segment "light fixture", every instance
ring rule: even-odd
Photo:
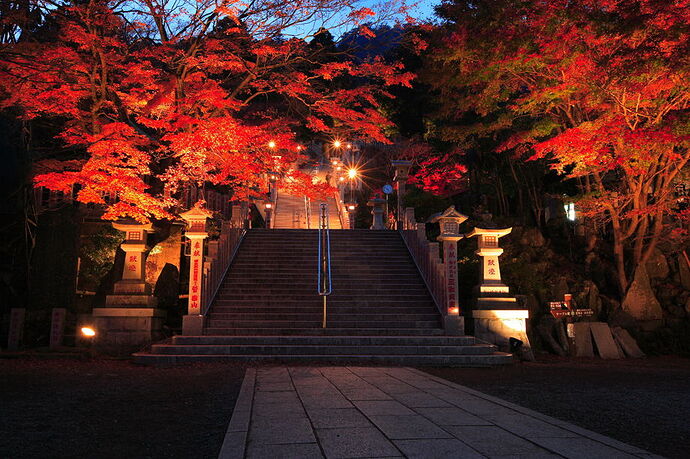
[[[459,307],[452,307],[448,308],[448,313],[454,315],[459,314]]]
[[[350,211],[354,211],[356,207],[354,204],[349,204],[348,206],[348,210]]]
[[[270,210],[272,207],[272,203],[265,203],[265,208]]]
[[[345,178],[341,176],[340,178],[339,176],[339,181],[344,181],[345,179]]]
[[[336,140],[333,141],[333,147],[338,148],[340,148],[342,144],[341,141],[336,139]]]
[[[86,326],[84,328],[83,326],[80,330],[83,336],[87,338],[91,338],[95,336],[96,334],[95,330],[93,328]]]
[[[348,171],[348,176],[350,179],[354,179],[357,175],[357,170],[353,168],[350,168]]]
[[[276,142],[272,140],[270,142],[269,140],[268,146],[269,148],[274,149],[276,146]]]

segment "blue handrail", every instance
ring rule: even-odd
[[[331,266],[330,238],[328,216],[328,207],[326,203],[320,204],[320,221],[318,231],[318,265],[317,288],[318,294],[323,297],[323,317],[322,328],[326,328],[327,304],[326,297],[332,293]]]

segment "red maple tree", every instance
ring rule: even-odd
[[[289,167],[303,157],[296,147],[296,132],[303,124],[315,135],[350,134],[386,142],[383,130],[389,123],[378,110],[380,98],[389,96],[386,86],[408,85],[413,76],[398,65],[376,59],[357,61],[342,47],[320,45],[314,37],[324,33],[323,24],[341,27],[361,27],[364,34],[372,31],[361,24],[375,13],[367,8],[356,8],[352,0],[300,0],[285,2],[194,1],[173,7],[165,0],[140,0],[129,2],[89,0],[61,2],[42,11],[44,17],[33,35],[13,28],[12,40],[6,40],[0,55],[0,107],[18,107],[24,119],[50,120],[60,125],[60,147],[83,152],[77,160],[46,164],[55,170],[34,177],[37,185],[67,192],[77,184],[79,202],[105,204],[107,220],[128,216],[141,221],[171,217],[175,194],[185,182],[231,185],[236,199],[266,189],[265,175],[272,171],[284,171],[292,186],[310,187],[311,179]],[[117,192],[118,202],[106,205],[102,193]],[[279,152],[268,147],[269,141],[275,142]],[[345,79],[355,80],[357,84],[346,84]]]
[[[686,1],[634,0],[523,0],[474,1],[456,0],[444,3],[439,10],[448,21],[442,35],[443,44],[434,58],[435,87],[440,91],[444,118],[457,121],[445,134],[464,146],[482,138],[504,139],[496,150],[527,159],[544,159],[567,180],[577,180],[581,193],[577,204],[587,218],[598,221],[611,231],[618,285],[624,293],[636,268],[647,261],[665,235],[682,232],[683,222],[673,191],[690,157],[690,3]]]

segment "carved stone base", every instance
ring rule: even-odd
[[[474,333],[476,338],[497,345],[501,351],[507,352],[511,352],[509,341],[511,337],[520,340],[523,344],[521,353],[529,360],[533,359],[531,347],[526,331],[526,320],[530,314],[527,310],[515,309],[509,310],[502,309],[498,310],[476,310],[472,311],[472,316],[474,323]]]
[[[444,328],[446,335],[457,336],[465,336],[465,330],[464,317],[455,315],[446,315],[444,318]]]
[[[162,329],[166,311],[148,307],[107,307],[105,308],[94,308],[93,313],[94,326],[97,334],[94,338],[94,348],[100,352],[115,355],[127,355],[163,338]]]

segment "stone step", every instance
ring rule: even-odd
[[[260,312],[220,312],[214,311],[208,315],[208,320],[271,320],[279,317],[280,320],[293,321],[320,321],[322,316],[322,311],[315,311],[304,313],[283,313],[279,315],[272,311]],[[328,319],[335,322],[344,321],[351,321],[355,319],[359,322],[364,321],[433,321],[437,320],[437,314],[432,313],[422,314],[405,314],[361,313],[357,314],[343,313],[331,310],[327,314]]]
[[[377,305],[379,300],[389,302],[400,301],[430,302],[431,298],[427,292],[411,292],[405,295],[381,294],[375,294],[363,296],[335,292],[329,295],[328,301],[351,302],[358,302],[358,304]],[[220,303],[224,301],[245,300],[253,301],[260,303],[275,301],[307,301],[317,299],[321,301],[315,287],[312,292],[296,293],[280,295],[254,293],[250,294],[219,294],[214,302]]]
[[[219,294],[223,297],[232,296],[238,296],[254,294],[259,295],[289,295],[298,293],[311,294],[317,294],[317,288],[316,281],[308,284],[296,285],[273,285],[261,283],[237,285],[224,287],[219,290]],[[353,284],[343,283],[336,284],[335,281],[332,285],[333,291],[339,294],[347,295],[360,294],[369,296],[384,295],[388,294],[390,290],[379,286],[369,285],[361,285],[357,286]],[[419,285],[406,285],[395,288],[394,291],[399,295],[416,294],[423,295],[427,294],[424,284]]]
[[[230,273],[223,282],[223,287],[228,287],[241,284],[262,284],[270,282],[277,285],[279,284],[296,285],[307,284],[312,285],[316,278],[316,272],[312,277],[314,278],[283,276],[279,277],[266,275],[262,277],[253,277],[249,279],[245,276],[238,275]],[[410,274],[409,275],[391,276],[384,277],[382,276],[375,278],[376,283],[384,283],[387,285],[409,285],[413,283],[424,285],[423,281],[418,275]],[[370,276],[363,276],[358,278],[350,277],[345,278],[341,275],[338,279],[333,278],[334,286],[336,282],[345,283],[353,283],[372,282],[373,280]]]
[[[211,314],[260,313],[272,314],[311,313],[316,312],[321,313],[322,309],[322,304],[315,304],[309,307],[259,306],[255,305],[247,306],[238,305],[228,306],[216,306]],[[429,307],[405,307],[395,308],[391,307],[385,308],[363,308],[344,306],[335,306],[332,304],[328,304],[328,308],[329,314],[365,314],[369,313],[386,314],[429,314]]]
[[[418,328],[374,328],[370,327],[352,328],[346,328],[332,327],[322,328],[320,323],[318,327],[296,328],[272,328],[260,327],[246,328],[236,327],[232,328],[224,327],[208,327],[204,329],[205,335],[209,335],[244,336],[248,335],[255,336],[312,335],[345,336],[431,336],[444,335],[444,331],[440,327]]]
[[[294,328],[298,329],[309,328],[315,328],[321,326],[321,318],[319,317],[313,320],[285,320],[275,319],[269,320],[229,320],[209,318],[206,325],[210,328],[277,328],[281,329],[288,328]],[[327,326],[335,328],[432,328],[440,326],[440,320],[404,320],[386,321],[382,320],[374,321],[342,320],[333,320],[327,319]]]
[[[327,335],[295,336],[190,336],[176,335],[172,339],[172,344],[179,345],[331,345],[392,346],[400,345],[417,346],[469,346],[474,345],[476,341],[473,336],[349,336]]]
[[[360,299],[355,301],[349,300],[341,300],[336,296],[329,296],[327,303],[329,307],[351,307],[377,309],[378,308],[388,308],[421,307],[425,304],[427,308],[435,308],[433,301],[429,298],[423,301],[416,300],[406,301],[402,300],[398,301],[370,299]],[[229,298],[221,300],[217,299],[213,305],[221,307],[246,306],[257,307],[285,307],[286,305],[305,306],[306,305],[322,307],[322,300],[320,296],[316,298],[300,299],[293,299],[273,298],[259,302],[255,299],[249,298],[235,299]]]
[[[496,347],[491,345],[478,345],[464,346],[452,345],[446,346],[420,345],[416,346],[404,345],[377,345],[373,346],[359,345],[306,345],[282,344],[265,345],[253,344],[231,345],[183,345],[157,344],[152,346],[151,354],[206,355],[294,355],[410,355],[489,355],[496,351]]]
[[[511,355],[497,352],[489,355],[353,355],[284,355],[280,356],[270,355],[167,355],[138,353],[133,355],[135,364],[164,365],[200,362],[250,362],[273,363],[301,363],[324,364],[362,364],[414,366],[475,367],[490,367],[510,364],[513,360]]]

